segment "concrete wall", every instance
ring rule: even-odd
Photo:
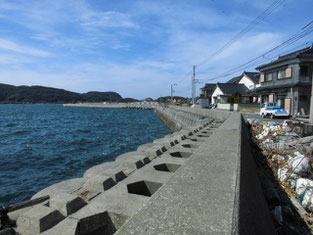
[[[64,107],[77,107],[96,108],[106,108],[123,109],[152,109],[159,105],[149,104],[142,104],[124,103],[80,103],[76,104],[63,104]]]
[[[242,121],[241,114],[233,113],[193,154],[187,164],[181,167],[151,198],[132,218],[125,223],[116,234],[122,235],[131,234],[247,234],[276,234],[266,202],[259,181],[255,172],[255,168],[249,147],[249,138],[247,134],[245,125]]]
[[[196,114],[200,115],[204,117],[216,119],[225,121],[231,114],[231,112],[224,111],[220,110],[215,110],[207,109],[195,108],[183,107],[175,106],[171,106],[171,108],[178,111],[182,111],[188,113]]]
[[[180,130],[183,128],[185,129],[191,126],[197,125],[197,124],[214,120],[224,121],[229,114],[230,113],[216,113],[214,116],[212,111],[206,109],[183,107],[171,106],[170,108],[158,107],[155,108],[155,109],[160,117],[165,123],[168,126],[174,131]]]
[[[231,111],[232,109],[233,111],[233,107],[232,104],[228,103],[222,104],[223,103],[218,103],[217,106],[218,109]]]
[[[237,227],[234,223],[234,229],[237,234],[276,234],[269,208],[263,193],[262,187],[256,172],[256,168],[254,160],[250,147],[250,141],[251,141],[248,128],[242,117],[241,118],[241,136],[239,152],[240,158],[239,166],[238,171],[240,172],[238,176],[238,180],[239,188],[236,189],[240,191],[239,192],[236,198],[238,200],[235,207],[239,210],[238,214]]]
[[[245,125],[240,114],[213,110],[206,110],[176,107],[169,108],[158,108],[157,111],[167,123],[180,130],[148,144],[139,146],[137,151],[128,153],[118,156],[114,162],[100,164],[87,170],[82,178],[68,180],[51,186],[37,193],[33,198],[50,195],[49,201],[32,207],[9,213],[9,218],[17,222],[16,230],[22,234],[162,234],[274,234],[273,227],[265,200],[256,174],[253,160],[249,147],[249,136]]]

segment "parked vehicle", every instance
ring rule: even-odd
[[[197,102],[193,104],[192,103],[191,108],[197,108],[201,107],[199,104],[199,102]]]
[[[274,117],[287,117],[289,116],[288,112],[284,109],[281,108],[274,103],[264,103],[261,108],[260,110],[260,114],[263,118],[269,115],[272,120]]]

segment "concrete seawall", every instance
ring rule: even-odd
[[[155,109],[153,108],[157,105],[149,104],[139,104],[121,103],[79,103],[77,104],[63,104],[64,107],[75,107],[94,108],[105,108],[122,109]]]
[[[95,166],[87,170],[82,178],[68,180],[51,186],[37,193],[33,198],[49,195],[50,199],[38,205],[9,213],[10,220],[16,221],[17,227],[14,229],[22,234],[179,234],[275,234],[268,208],[257,176],[249,145],[249,137],[246,125],[239,113],[175,107],[169,108],[153,107],[165,123],[175,132],[151,143],[139,146],[136,152],[131,152],[118,156],[114,162],[106,163]]]

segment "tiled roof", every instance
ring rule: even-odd
[[[311,46],[288,54],[281,56],[278,57],[278,59],[267,64],[264,64],[257,67],[256,69],[259,70],[270,65],[275,64],[279,62],[285,61],[291,59],[299,57],[303,57],[301,56],[306,55],[313,56],[313,47]]]
[[[217,83],[217,85],[222,91],[225,95],[230,95],[236,92],[238,92],[243,95],[243,94],[247,94],[248,90],[248,89],[244,84],[240,84],[222,83]]]
[[[216,86],[216,83],[206,83],[204,87],[200,89],[203,90],[215,90]]]
[[[260,74],[259,72],[245,72],[242,74],[244,74],[250,78],[255,84],[259,84]]]
[[[239,82],[239,81],[242,77],[242,75],[238,76],[232,78],[228,81],[226,83],[234,84]]]

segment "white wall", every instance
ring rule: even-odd
[[[220,96],[220,103],[224,104],[228,103],[227,98],[229,97],[227,96]]]
[[[217,109],[226,110],[231,111],[233,108],[232,104],[220,104],[220,102],[217,106]]]
[[[252,89],[253,89],[255,85],[252,80],[245,75],[240,79],[239,84],[244,84],[247,88],[251,90]]]
[[[224,94],[221,89],[217,86],[212,95],[211,102],[212,103],[214,103],[214,97],[217,97],[221,95],[225,95]]]

